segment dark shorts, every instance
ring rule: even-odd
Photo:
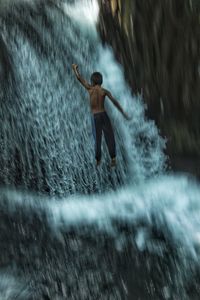
[[[93,134],[95,141],[95,158],[98,160],[102,159],[101,158],[101,149],[102,133],[103,131],[108,150],[111,158],[114,158],[116,155],[115,139],[113,129],[109,118],[106,112],[104,111],[105,112],[101,112],[93,114],[92,115],[92,128]]]

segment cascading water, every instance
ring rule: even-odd
[[[62,1],[10,1],[1,8],[0,22],[1,30],[1,78],[0,143],[1,221],[2,258],[0,262],[1,270],[16,279],[6,296],[2,294],[3,299],[86,299],[175,299],[188,299],[187,287],[190,283],[190,277],[197,273],[200,230],[198,218],[200,209],[198,202],[200,190],[196,183],[184,177],[164,176],[165,158],[163,151],[165,143],[160,137],[154,122],[145,119],[143,101],[138,97],[133,97],[124,79],[123,70],[116,62],[110,48],[102,47],[94,25],[98,10],[96,1]],[[108,167],[109,156],[103,140],[103,161],[100,168],[96,169],[94,159],[94,147],[92,134],[88,96],[74,76],[71,69],[71,63],[77,63],[82,74],[88,79],[94,70],[99,70],[104,75],[104,86],[111,91],[133,118],[128,123],[107,100],[106,107],[112,120],[117,142],[117,167],[113,171]],[[142,283],[141,290],[134,289],[135,298],[130,293],[127,287],[129,280],[134,280],[132,284],[139,285],[139,280],[133,274],[140,264],[144,273],[137,271]],[[127,279],[123,272],[124,264],[131,268],[131,276]]]
[[[114,188],[129,181],[133,175],[137,180],[145,178],[161,170],[163,161],[162,142],[153,123],[144,119],[144,108],[140,101],[131,97],[129,89],[125,89],[125,83],[120,68],[115,62],[110,51],[102,49],[93,27],[89,31],[86,23],[82,30],[77,22],[66,14],[59,17],[58,9],[43,8],[50,24],[43,25],[44,21],[41,15],[37,16],[33,8],[29,7],[23,12],[16,7],[14,11],[1,22],[3,40],[11,54],[15,79],[15,86],[2,101],[1,121],[2,135],[3,140],[1,144],[1,181],[12,186],[17,181],[21,186],[47,191],[51,194],[84,193],[104,192],[110,188]],[[98,172],[95,167],[94,158],[94,150],[88,96],[75,78],[71,68],[73,62],[78,63],[83,74],[88,78],[95,68],[100,69],[105,76],[105,83],[120,100],[125,109],[132,109],[133,121],[128,124],[113,108],[111,113],[116,130],[118,159],[118,167],[115,173],[107,170],[108,155],[104,155],[105,161]],[[26,15],[26,20],[20,19],[20,14]],[[71,10],[65,6],[65,11]],[[103,151],[106,152],[105,145]]]

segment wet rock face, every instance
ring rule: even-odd
[[[103,42],[109,43],[113,48],[116,56],[119,61],[124,67],[126,77],[134,93],[142,93],[148,105],[148,115],[155,120],[158,125],[169,140],[168,147],[170,153],[193,154],[199,155],[200,137],[199,125],[200,111],[199,97],[200,91],[199,61],[200,47],[199,48],[200,40],[199,32],[200,26],[199,18],[200,12],[200,6],[198,1],[163,1],[155,0],[151,1],[141,0],[101,0],[100,5],[101,11],[100,16],[99,29]]]

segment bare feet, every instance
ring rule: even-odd
[[[101,160],[96,160],[96,166],[99,166],[101,162]]]
[[[116,165],[116,158],[112,158],[111,163],[111,167],[115,167]]]

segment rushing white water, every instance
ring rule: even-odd
[[[154,250],[154,246],[151,242],[152,235],[151,234],[152,227],[156,227],[166,235],[168,239],[178,244],[182,253],[189,254],[194,260],[198,260],[198,255],[200,243],[200,189],[199,184],[190,178],[183,176],[165,176],[163,175],[158,178],[146,181],[145,186],[141,184],[137,187],[131,187],[121,188],[117,191],[109,192],[108,194],[84,196],[72,195],[66,199],[37,197],[33,194],[22,193],[6,189],[1,190],[2,199],[6,199],[6,207],[10,213],[15,213],[21,207],[27,211],[32,210],[39,215],[41,211],[45,213],[49,222],[49,226],[57,230],[73,226],[80,226],[84,224],[92,226],[96,224],[98,229],[109,232],[117,237],[118,232],[112,221],[117,220],[132,225],[137,231],[131,238],[136,240],[139,248],[143,249]],[[146,234],[145,239],[141,239],[143,234]],[[162,244],[160,250],[162,255]],[[141,226],[141,222],[146,225]]]
[[[19,278],[15,278],[9,274],[5,273],[0,274],[0,299],[3,300],[8,300],[15,299],[26,300],[30,296],[28,290],[28,283],[24,284],[25,280],[20,280]]]
[[[157,129],[153,122],[145,119],[144,114],[144,106],[141,100],[131,96],[130,90],[125,83],[122,70],[115,61],[110,49],[103,49],[93,26],[90,31],[86,22],[87,30],[83,33],[84,26],[64,15],[59,21],[55,22],[52,31],[41,32],[41,24],[36,22],[34,18],[27,19],[25,23],[32,33],[29,40],[24,36],[23,27],[16,16],[16,23],[8,30],[2,21],[3,38],[8,48],[12,53],[13,67],[16,71],[15,81],[17,86],[9,91],[8,99],[3,103],[1,121],[2,135],[3,139],[0,145],[1,169],[1,181],[8,185],[13,185],[17,180],[19,185],[36,189],[40,191],[44,190],[52,194],[66,195],[77,192],[86,194],[97,192],[103,192],[131,182],[135,184],[162,171],[165,159],[162,150],[165,142],[159,137]],[[103,163],[97,172],[94,161],[94,149],[88,96],[75,77],[70,66],[74,62],[78,63],[81,71],[87,79],[96,68],[104,73],[105,87],[110,88],[114,96],[118,98],[122,105],[133,117],[132,121],[126,122],[113,106],[108,108],[116,133],[118,167],[112,173],[108,167],[109,160],[106,145],[103,141]],[[45,12],[52,21],[47,7]],[[34,39],[38,40],[33,48]],[[58,11],[54,11],[55,19]]]
[[[65,13],[71,18],[72,18],[77,21],[79,25],[87,26],[91,27],[90,28],[91,31],[93,26],[94,29],[94,25],[97,23],[98,19],[99,12],[99,8],[98,4],[96,0],[89,0],[84,2],[84,4],[83,5],[83,1],[79,0],[80,1],[75,1],[75,3],[73,4],[66,3],[68,2],[63,3],[62,7]]]
[[[3,186],[0,193],[2,211],[12,219],[19,212],[27,216],[44,217],[44,223],[47,222],[49,233],[58,237],[72,228],[78,233],[86,226],[91,236],[103,233],[107,236],[114,238],[116,249],[123,251],[129,242],[136,246],[138,251],[165,257],[168,245],[172,245],[179,260],[175,264],[175,271],[179,280],[176,284],[184,291],[184,286],[198,266],[200,237],[200,187],[196,182],[183,176],[164,175],[165,157],[163,153],[165,142],[160,136],[154,122],[145,118],[145,105],[140,97],[133,97],[125,81],[122,67],[116,62],[111,49],[101,45],[95,26],[98,14],[97,1],[77,1],[69,1],[52,7],[45,4],[41,12],[34,7],[34,1],[24,9],[22,16],[18,5],[11,10],[11,19],[2,16],[0,20],[2,40],[10,56],[9,61],[12,67],[10,78],[5,82],[6,88],[1,90],[0,147],[0,179]],[[90,74],[96,70],[102,72],[104,79],[104,87],[110,90],[132,117],[132,121],[126,121],[107,99],[106,108],[112,121],[116,137],[117,147],[117,168],[112,170],[108,167],[109,155],[103,139],[103,160],[100,169],[96,169],[94,159],[94,148],[91,125],[91,116],[86,91],[80,86],[71,69],[71,63],[77,63],[83,76],[89,80]],[[120,223],[129,227],[128,233],[121,230]],[[82,293],[78,299],[91,299]],[[43,14],[48,19],[47,25],[43,23]],[[167,288],[170,283],[166,281],[165,292]],[[158,233],[163,237],[158,240]],[[32,191],[38,191],[37,196]]]
[[[18,211],[22,211],[28,215],[34,214],[41,218],[41,214],[48,222],[49,230],[55,235],[59,237],[61,232],[66,232],[73,228],[78,232],[83,226],[87,226],[91,235],[98,236],[98,233],[102,232],[114,238],[116,247],[120,252],[126,247],[127,243],[131,243],[137,247],[138,251],[145,252],[156,255],[161,259],[165,258],[168,246],[173,245],[178,260],[175,266],[174,272],[178,283],[178,288],[184,289],[184,284],[191,280],[195,271],[199,266],[200,230],[200,187],[195,181],[184,176],[162,176],[156,179],[146,181],[145,188],[143,183],[136,188],[130,186],[102,195],[78,196],[74,195],[65,199],[53,199],[37,197],[34,195],[7,190],[1,190],[1,199],[4,201],[6,210],[10,216],[17,214]],[[128,232],[119,225],[124,223],[129,228]],[[186,295],[180,294],[182,298]],[[162,239],[158,238],[161,234]]]

